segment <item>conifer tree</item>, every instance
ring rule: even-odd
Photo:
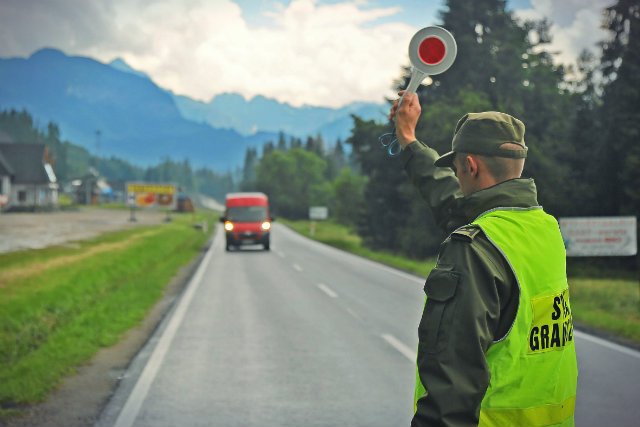
[[[637,214],[640,210],[640,112],[640,3],[636,0],[618,0],[616,4],[606,9],[604,27],[610,31],[611,38],[602,44],[602,72],[606,83],[604,96],[603,115],[606,126],[605,144],[602,148],[601,170],[606,179],[608,189],[602,201],[612,214]]]
[[[248,148],[246,152],[244,162],[242,174],[242,179],[241,188],[246,191],[252,190],[255,186],[256,176],[256,170],[258,162],[258,156],[257,149],[253,148]]]

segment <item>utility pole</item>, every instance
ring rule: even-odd
[[[95,132],[96,138],[96,143],[95,141],[96,149],[96,169],[98,169],[100,158],[100,140],[101,132],[98,128]]]

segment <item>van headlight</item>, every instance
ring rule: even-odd
[[[267,221],[264,221],[261,226],[264,231],[266,231],[270,230],[271,226],[271,223]]]
[[[234,226],[232,222],[228,221],[224,223],[224,227],[226,231],[232,231],[234,228]]]

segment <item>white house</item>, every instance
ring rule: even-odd
[[[16,143],[0,143],[0,205],[5,205],[1,208],[8,210],[33,210],[54,207],[58,205],[58,182],[52,167],[47,148],[44,144]]]
[[[9,197],[11,178],[13,174],[13,170],[8,163],[0,151],[0,209],[7,205]]]

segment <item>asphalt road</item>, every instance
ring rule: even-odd
[[[222,232],[218,233],[209,252],[180,300],[133,363],[97,424],[98,427],[159,426],[283,427],[288,426],[408,426],[411,418],[417,326],[423,302],[422,279],[308,240],[275,223],[272,239],[272,251],[266,252],[258,248],[228,253],[224,251]],[[577,408],[576,425],[582,427],[637,427],[640,416],[640,353],[578,332],[576,340],[581,370]]]

